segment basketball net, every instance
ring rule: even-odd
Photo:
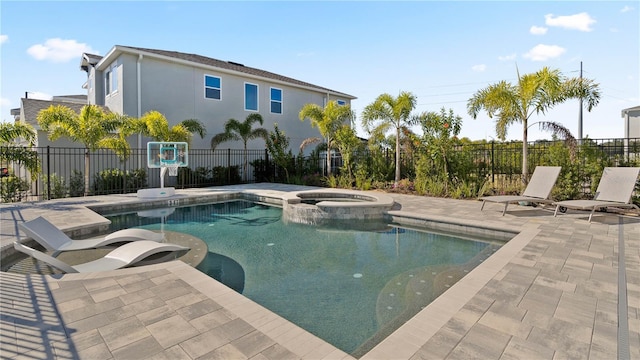
[[[168,170],[168,176],[174,177],[178,175],[178,169],[179,165],[176,163],[174,164],[165,164]]]

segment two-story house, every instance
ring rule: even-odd
[[[87,73],[86,86],[89,104],[103,105],[114,112],[140,117],[152,109],[163,113],[172,126],[186,119],[197,119],[207,127],[207,135],[204,140],[195,135],[192,141],[191,148],[209,148],[211,136],[224,131],[224,123],[231,118],[243,122],[249,114],[258,113],[265,119],[262,127],[270,131],[274,129],[274,122],[288,136],[294,154],[304,139],[319,136],[318,130],[312,127],[308,121],[302,122],[298,116],[300,110],[306,103],[314,103],[322,106],[332,99],[349,106],[354,96],[230,61],[223,61],[199,55],[170,51],[116,45],[103,57],[90,54],[82,54],[81,69]],[[250,148],[264,148],[264,141],[256,140],[249,144]],[[219,147],[241,149],[242,145],[238,143],[225,143]],[[144,148],[146,139],[138,139],[138,148]]]

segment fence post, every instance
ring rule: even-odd
[[[47,200],[51,200],[51,183],[50,164],[51,164],[50,159],[50,147],[48,144],[47,149]]]
[[[265,154],[265,159],[263,172],[265,179],[267,179],[269,178],[269,174],[267,173],[269,169],[269,162],[268,149],[266,149],[264,150]],[[263,179],[262,179],[263,181],[265,180]],[[254,178],[255,180],[255,175]]]
[[[492,180],[492,184],[495,185],[495,178],[494,159],[494,142],[492,139],[491,144],[491,168]]]
[[[231,184],[231,151],[230,147],[228,150],[227,148],[227,154],[228,172],[227,170],[228,177],[227,184]]]
[[[122,194],[126,194],[127,188],[126,190],[127,184],[127,161],[124,161],[123,167],[124,167],[123,175],[123,179]]]

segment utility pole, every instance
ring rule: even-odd
[[[582,142],[583,132],[582,127],[583,129],[583,108],[582,97],[580,97],[579,100],[579,114],[578,135],[578,142],[580,143]],[[582,84],[582,60],[580,63],[580,77],[579,75],[580,81],[581,86]]]

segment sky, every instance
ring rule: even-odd
[[[284,1],[14,1],[0,0],[0,121],[14,121],[9,109],[19,108],[22,97],[47,99],[54,95],[87,94],[82,87],[87,74],[80,70],[80,56],[85,52],[104,56],[115,45],[130,46],[193,53],[269,71],[355,96],[352,106],[359,124],[362,110],[384,92],[396,96],[404,90],[417,96],[416,114],[428,111],[452,110],[463,119],[460,136],[475,140],[495,138],[495,122],[482,112],[475,120],[467,112],[467,101],[478,91],[500,81],[517,82],[517,74],[533,73],[545,67],[560,70],[565,77],[579,77],[582,63],[582,76],[598,83],[602,94],[599,105],[590,112],[583,110],[583,137],[596,139],[625,137],[621,110],[640,105],[640,18],[638,1]],[[570,100],[530,119],[529,140],[549,139],[551,134],[539,131],[537,121],[558,121],[578,136],[579,100]],[[507,140],[522,139],[522,125],[514,124],[508,128]],[[367,137],[360,125],[357,134]]]

